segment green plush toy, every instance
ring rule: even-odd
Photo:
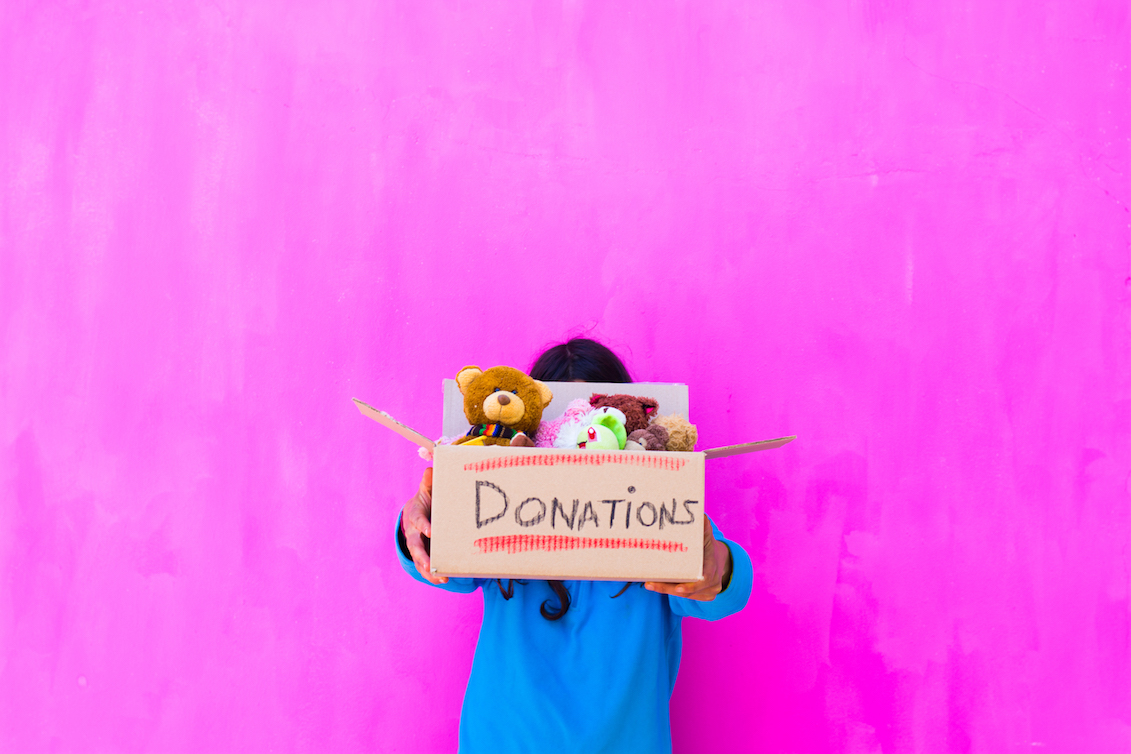
[[[625,415],[617,409],[609,407],[605,407],[598,410],[593,417],[590,425],[579,432],[577,442],[579,448],[608,450],[617,449],[624,449],[627,440],[626,423]]]

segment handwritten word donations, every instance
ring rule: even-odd
[[[549,503],[536,496],[527,497],[512,508],[510,498],[500,486],[490,481],[477,480],[475,494],[475,513],[477,530],[501,520],[511,511],[516,525],[525,528],[548,524],[550,529],[567,528],[574,531],[582,531],[588,524],[594,529],[604,528],[628,530],[635,527],[649,528],[654,526],[661,530],[667,525],[687,525],[695,523],[696,515],[692,507],[701,503],[697,500],[684,500],[680,509],[678,500],[672,498],[670,507],[663,501],[658,506],[649,501],[636,502],[628,498],[606,499],[582,503],[575,498],[569,506],[553,496]],[[629,486],[628,494],[636,493],[635,487]]]

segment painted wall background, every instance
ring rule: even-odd
[[[407,443],[360,417],[348,399],[357,395],[439,435],[439,381],[467,363],[527,365],[541,347],[571,334],[592,333],[622,353],[636,378],[690,383],[693,415],[709,445],[797,433],[801,439],[782,451],[711,462],[707,502],[724,530],[749,548],[757,578],[748,609],[721,624],[686,624],[684,662],[672,705],[677,752],[1124,751],[1131,749],[1131,304],[1128,4],[1120,0],[759,2],[217,2],[5,2],[0,7],[0,743],[2,751],[452,751],[481,603],[410,582],[394,560],[392,522],[424,466]]]

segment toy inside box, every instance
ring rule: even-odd
[[[433,452],[432,573],[448,576],[473,577],[689,582],[701,579],[703,533],[705,461],[712,458],[777,448],[791,441],[793,437],[715,448],[699,452],[673,452],[653,450],[603,450],[437,444],[384,413],[354,398],[360,412]],[[542,422],[557,419],[574,399],[587,399],[595,393],[646,396],[657,400],[659,414],[689,414],[687,385],[666,383],[546,383],[554,397],[542,415]],[[443,435],[456,438],[469,430],[463,399],[455,380],[444,380]]]

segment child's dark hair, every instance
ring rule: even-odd
[[[599,342],[586,338],[575,338],[566,342],[550,347],[537,358],[531,368],[529,374],[533,379],[547,381],[573,381],[619,383],[633,382],[628,371],[621,359],[611,350]]]
[[[529,372],[530,376],[535,380],[565,382],[572,381],[618,383],[628,383],[632,381],[628,371],[621,359],[611,350],[599,342],[586,338],[576,338],[548,348],[536,359]],[[571,596],[562,581],[549,581],[548,584],[558,599],[558,605],[550,608],[548,599],[540,606],[540,612],[545,619],[555,621],[563,617],[570,608]],[[500,578],[498,584],[503,597],[508,600],[513,596],[514,580],[509,580],[505,589]],[[628,588],[627,584],[613,597],[618,597]]]

